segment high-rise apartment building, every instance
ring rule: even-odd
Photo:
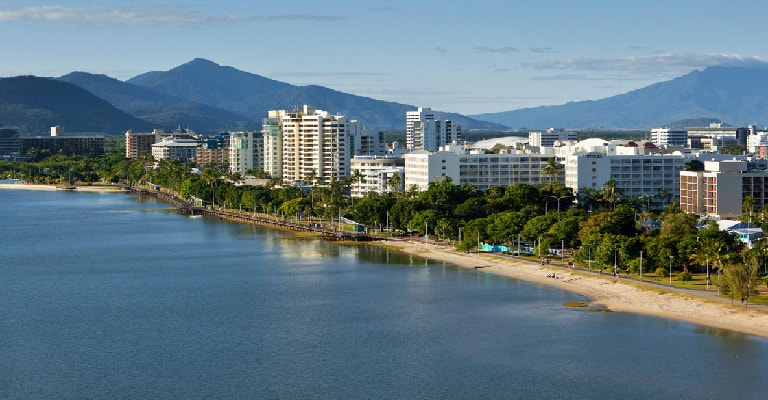
[[[264,139],[262,135],[251,132],[235,132],[230,134],[229,155],[229,168],[231,172],[243,174],[253,169],[262,170],[264,165]]]
[[[282,179],[282,139],[281,124],[279,115],[279,111],[269,111],[270,117],[263,120],[262,128],[263,150],[263,163],[262,167],[263,171],[269,174],[273,178]]]
[[[419,108],[415,111],[406,111],[406,148],[410,150],[423,150],[434,152],[440,148],[449,145],[458,143],[461,138],[461,127],[450,120],[437,120],[433,111],[429,108]]]
[[[435,121],[435,115],[430,108],[424,108],[420,107],[415,111],[406,111],[406,148],[410,150],[423,149],[424,125],[429,121]]]
[[[262,131],[264,142],[264,170],[272,175],[290,183],[306,181],[313,177],[316,183],[327,184],[332,180],[349,175],[352,150],[350,132],[357,132],[357,121],[348,119],[344,116],[335,115],[304,105],[302,109],[288,110],[271,110],[263,125]]]

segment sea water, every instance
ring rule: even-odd
[[[143,399],[278,398],[368,398],[562,398],[759,399],[768,394],[768,341],[751,336],[664,319],[617,312],[591,312],[563,306],[565,302],[586,300],[583,296],[548,287],[427,261],[371,245],[351,246],[207,218],[189,218],[150,198],[116,193],[44,192],[0,189],[0,399],[126,398]]]

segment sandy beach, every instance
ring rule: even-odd
[[[495,256],[488,254],[460,253],[440,246],[401,241],[389,241],[385,244],[395,247],[406,253],[452,264],[466,268],[482,267],[480,271],[555,287],[585,295],[591,300],[591,304],[604,306],[613,311],[637,313],[685,321],[706,326],[731,330],[768,338],[768,313],[756,309],[744,308],[739,304],[731,305],[728,300],[701,297],[685,292],[650,284],[633,281],[628,281],[610,276],[596,276],[586,272],[538,265],[533,263]],[[547,278],[554,273],[558,278]]]
[[[0,189],[30,190],[47,191],[63,190],[54,185],[34,184],[0,184]],[[93,185],[91,186],[85,185],[83,186],[77,186],[74,190],[86,192],[120,191],[124,190],[118,186],[104,185]]]

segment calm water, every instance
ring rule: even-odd
[[[541,286],[427,262],[374,247],[337,245],[255,227],[179,215],[151,199],[136,199],[133,195],[0,190],[0,398],[195,399],[222,398],[570,398],[759,399],[768,392],[768,341],[715,329],[629,314],[589,312],[563,307],[562,302],[583,300],[581,296]]]

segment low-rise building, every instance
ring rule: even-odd
[[[75,155],[88,156],[104,155],[105,151],[105,136],[23,136],[19,138],[19,151],[23,154],[34,156],[47,153],[49,155],[61,154],[69,156]]]
[[[533,185],[548,183],[551,178],[562,184],[562,175],[553,177],[546,177],[541,174],[544,168],[555,156],[544,154],[533,154],[520,151],[499,154],[481,152],[468,152],[462,148],[453,147],[449,146],[443,150],[433,153],[421,150],[405,154],[405,185],[406,189],[416,186],[421,191],[428,189],[429,182],[441,181],[448,176],[456,184],[468,183],[483,191],[494,186],[507,186],[519,183]]]
[[[197,156],[197,141],[193,139],[165,138],[159,142],[152,145],[152,156],[157,160],[166,159],[170,159],[182,162],[194,162]]]
[[[354,156],[351,161],[352,178],[351,193],[351,197],[362,197],[367,193],[372,191],[381,194],[391,192],[395,189],[396,191],[400,191],[404,190],[405,160],[401,157],[373,156]],[[391,179],[396,173],[399,179]],[[361,180],[354,179],[357,176],[361,176]],[[392,185],[398,186],[393,189]]]
[[[664,127],[660,128],[655,128],[651,130],[651,142],[658,146],[686,146],[688,142],[688,132],[684,129],[676,129]]]
[[[537,148],[548,147],[553,147],[556,142],[572,142],[578,140],[578,133],[573,131],[568,131],[560,129],[551,128],[545,131],[530,131],[528,137],[528,142],[529,146]]]
[[[125,154],[126,158],[136,159],[143,154],[152,154],[152,145],[161,141],[166,138],[189,139],[194,139],[194,133],[188,130],[178,129],[171,132],[167,132],[162,129],[155,129],[151,133],[135,133],[129,129],[125,134]]]
[[[594,146],[590,152],[578,152],[566,157],[565,166],[565,185],[573,189],[577,197],[586,189],[600,190],[610,180],[615,180],[617,192],[626,198],[641,198],[647,206],[664,206],[679,197],[679,172],[685,169],[685,158],[681,153],[665,154],[650,150],[656,147],[649,147],[644,144],[631,146],[614,146],[611,151],[602,151]]]
[[[9,157],[18,155],[20,151],[19,133],[17,128],[0,126],[0,157]]]

